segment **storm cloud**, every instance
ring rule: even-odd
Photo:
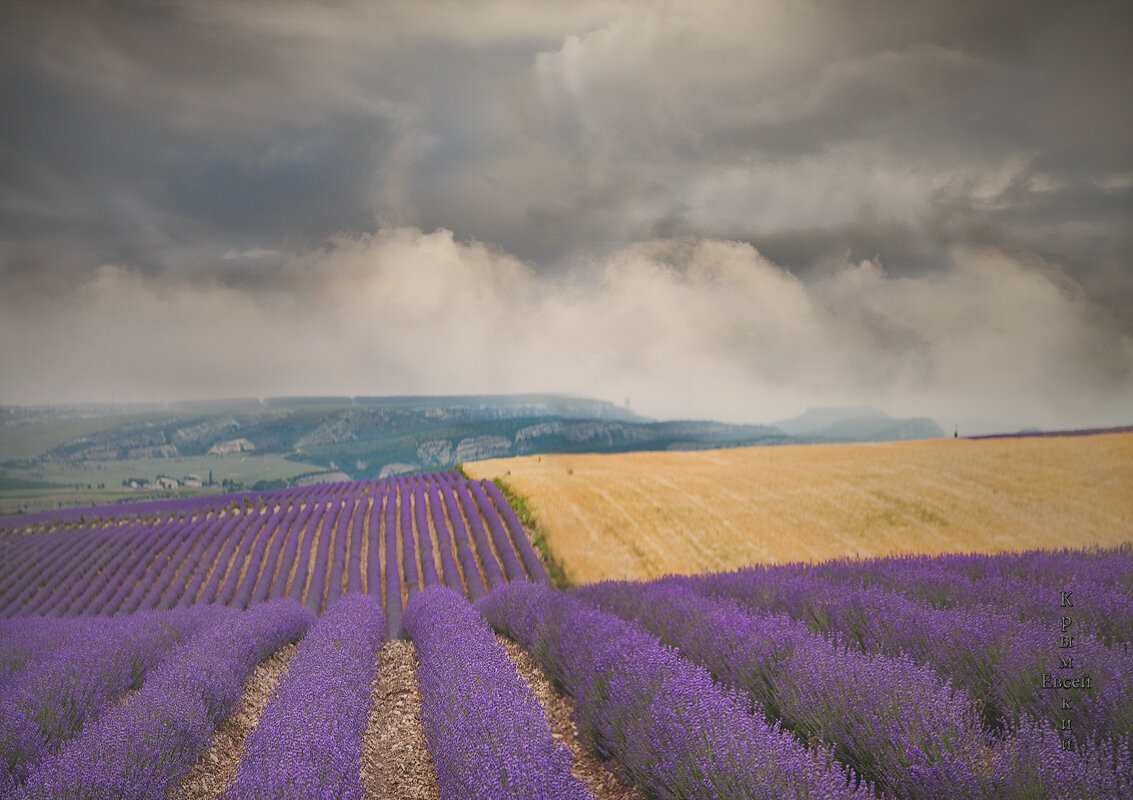
[[[861,404],[985,429],[1126,423],[1133,398],[1133,109],[1128,90],[1133,13],[1127,3],[834,2],[699,3],[86,3],[13,5],[0,48],[0,402],[149,399],[193,396],[564,391],[632,402],[644,414],[764,422],[817,405]]]

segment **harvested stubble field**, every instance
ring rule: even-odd
[[[620,454],[545,455],[481,461],[464,465],[468,475],[483,479],[501,478],[527,500],[554,554],[572,580],[580,583],[613,578],[646,579],[669,573],[692,573],[732,569],[749,564],[880,556],[896,553],[1000,552],[1006,550],[1115,545],[1133,537],[1133,432],[1069,437],[968,440],[943,439],[884,443],[799,445],[688,452],[644,452]]]

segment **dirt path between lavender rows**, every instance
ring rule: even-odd
[[[419,714],[420,693],[416,678],[417,658],[414,646],[406,640],[393,640],[385,643],[379,653],[375,680],[372,688],[370,720],[363,739],[361,772],[364,796],[368,800],[439,800],[432,758],[428,752]]]
[[[297,646],[293,643],[280,648],[255,668],[246,682],[241,696],[239,709],[218,727],[208,746],[175,791],[170,794],[171,800],[215,800],[234,778],[238,764],[252,730],[256,727],[265,708],[275,695]]]
[[[577,727],[573,719],[573,704],[571,700],[556,692],[542,670],[522,647],[509,639],[497,635],[496,639],[507,652],[521,677],[542,705],[553,737],[567,745],[572,754],[573,760],[572,774],[584,782],[595,800],[646,800],[646,796],[611,773],[593,747],[579,739]]]

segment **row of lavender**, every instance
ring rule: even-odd
[[[1133,791],[1130,737],[1133,732],[1133,627],[1129,623],[1131,563],[1125,551],[1105,551],[913,558],[755,568],[713,576],[669,577],[647,584],[610,582],[579,588],[574,596],[633,622],[706,669],[723,685],[745,693],[753,708],[803,741],[831,745],[836,758],[860,775],[900,797],[1129,796]],[[1055,677],[1071,682],[1069,689],[1051,686]]]
[[[379,605],[372,597],[352,594],[318,620],[311,610],[284,598],[241,611],[219,606],[199,606],[187,611],[141,613],[119,618],[25,618],[0,622],[2,678],[8,696],[0,705],[0,796],[20,798],[166,798],[204,754],[219,723],[234,712],[252,668],[288,642],[302,640],[279,689],[248,742],[226,797],[358,796],[362,735],[370,708],[376,656],[385,626]]]
[[[984,726],[996,730],[1017,728],[1027,718],[1067,727],[1065,735],[1083,745],[1091,738],[1133,734],[1133,559],[1121,549],[1105,551],[1036,552],[1020,554],[903,558],[869,562],[829,562],[823,565],[754,568],[712,576],[668,578],[658,582],[734,602],[764,614],[782,614],[809,630],[863,654],[909,658],[945,677],[978,707]],[[1084,681],[1090,679],[1068,711],[1053,678]]]
[[[213,603],[241,608],[264,600],[288,597],[320,612],[334,605],[346,593],[368,593],[382,604],[393,636],[398,634],[404,602],[422,587],[441,583],[473,600],[506,581],[525,578],[545,583],[547,577],[516,516],[493,483],[466,480],[453,471],[307,489],[276,493],[270,505],[220,502],[217,507],[165,513],[156,520],[98,520],[79,530],[68,524],[42,533],[21,534],[0,539],[0,611],[4,616],[110,614]]]
[[[312,611],[287,600],[265,603],[246,613],[219,606],[198,606],[189,610],[146,612],[121,617],[61,619],[32,617],[0,621],[0,681],[3,685],[0,722],[0,796],[23,798],[62,797],[74,798],[162,797],[206,747],[218,723],[231,714],[252,669],[274,650],[300,637],[315,617]]]

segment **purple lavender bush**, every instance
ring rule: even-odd
[[[35,667],[41,659],[48,658],[58,649],[82,636],[93,621],[89,619],[81,619],[31,616],[33,617],[0,618],[0,698],[7,695],[6,687],[14,681],[21,680],[24,672]]]
[[[12,789],[22,783],[37,765],[48,759],[85,724],[93,723],[112,701],[139,684],[149,671],[166,661],[188,635],[218,619],[226,610],[214,607],[200,607],[192,610],[168,612],[146,612],[115,618],[85,618],[82,635],[62,644],[19,680],[8,686],[0,706],[0,788]]]
[[[350,549],[346,570],[347,574],[346,593],[364,594],[364,588],[362,578],[361,549],[365,532],[365,522],[369,515],[370,499],[368,493],[362,493],[356,505],[351,528]]]
[[[343,507],[338,519],[333,546],[333,556],[330,560],[329,574],[326,583],[324,610],[337,603],[343,594],[343,581],[346,571],[348,538],[351,519],[354,513],[356,502],[350,497]]]
[[[383,599],[382,588],[382,571],[380,543],[381,531],[382,505],[385,495],[384,480],[375,497],[369,512],[368,547],[366,570],[366,592],[381,604]]]
[[[436,584],[416,594],[406,608],[404,624],[417,649],[422,721],[442,797],[494,800],[538,798],[548,800],[583,800],[590,795],[571,773],[572,759],[568,749],[550,735],[541,705],[523,681],[503,648],[496,641],[488,625],[460,594]]]
[[[288,598],[300,603],[307,585],[310,572],[310,560],[316,538],[322,538],[329,523],[327,519],[332,513],[329,501],[324,501],[325,495],[318,495],[312,502],[313,511],[305,531],[302,545],[298,550],[295,572],[288,591]],[[320,502],[324,503],[321,507],[317,506]]]
[[[414,525],[417,537],[417,547],[420,557],[422,572],[422,583],[425,587],[440,583],[433,554],[433,540],[429,529],[427,515],[425,509],[425,497],[423,488],[417,486],[412,493],[414,512]]]
[[[173,607],[182,608],[190,606],[198,602],[209,603],[203,594],[205,589],[211,582],[210,570],[214,575],[219,570],[220,559],[218,554],[222,554],[232,541],[234,533],[250,522],[248,515],[229,511],[216,535],[202,556],[192,576],[185,579],[185,586]],[[213,570],[214,565],[218,568]]]
[[[428,491],[428,502],[430,513],[437,536],[438,548],[442,565],[442,575],[444,585],[453,590],[463,594],[464,590],[455,560],[453,556],[450,529],[446,521],[444,509],[439,491],[435,485],[431,485]]]
[[[266,599],[282,598],[287,596],[288,582],[292,567],[296,564],[298,549],[299,536],[307,527],[314,509],[313,503],[308,502],[300,510],[288,533],[282,551],[278,568],[272,581]]]
[[[616,760],[623,775],[651,796],[671,800],[679,798],[872,798],[874,788],[833,759],[831,748],[806,749],[787,733],[750,714],[750,700],[717,684],[704,668],[694,665],[637,626],[544,585],[519,580],[499,588],[475,605],[495,629],[522,643],[561,687],[574,697],[580,731],[604,756]]]
[[[496,509],[488,498],[480,482],[470,481],[468,485],[469,492],[487,525],[491,540],[500,559],[507,580],[518,580],[528,578],[517,556],[514,545],[510,538]]]
[[[396,486],[391,482],[386,498],[383,521],[383,534],[385,549],[385,601],[384,610],[387,626],[386,638],[391,640],[402,637],[402,615],[403,609],[401,593],[402,585],[397,554],[397,527]]]
[[[446,486],[443,490],[444,501],[448,518],[451,522],[453,529],[453,536],[457,551],[457,557],[461,566],[467,587],[469,598],[474,601],[485,595],[485,587],[478,568],[475,556],[471,548],[466,526],[463,520],[457,499],[451,486]]]
[[[485,491],[498,508],[500,516],[506,525],[514,545],[516,551],[522,559],[525,568],[532,580],[541,583],[548,583],[548,578],[545,569],[535,552],[515,512],[511,507],[496,484],[490,481],[482,481]]]
[[[319,538],[315,545],[317,549],[314,563],[310,570],[310,580],[305,601],[306,605],[318,614],[323,608],[328,579],[328,574],[331,564],[331,548],[333,533],[342,515],[348,513],[339,499],[330,503],[319,534]]]
[[[398,526],[402,550],[402,571],[407,591],[407,600],[413,596],[421,587],[421,581],[419,569],[415,534],[413,528],[409,482],[400,476],[398,482],[399,507]]]
[[[471,539],[479,556],[489,587],[494,588],[506,582],[504,574],[489,543],[488,536],[484,529],[478,509],[467,487],[467,482],[456,485],[456,495],[467,519]]]
[[[247,611],[229,611],[222,620],[196,633],[155,670],[128,704],[113,707],[36,767],[15,796],[18,800],[37,800],[48,797],[72,800],[163,800],[207,746],[219,722],[231,713],[253,668],[274,650],[301,637],[315,615],[291,601],[279,600],[260,604]]]
[[[796,577],[776,582],[758,579],[750,570],[704,578],[669,578],[661,582],[697,588],[714,596],[735,599],[757,614],[762,607],[785,611],[816,632],[837,638],[861,652],[897,656],[905,655],[947,677],[954,686],[967,692],[978,706],[984,725],[995,730],[1016,727],[1021,716],[1031,716],[1056,724],[1063,718],[1060,693],[1041,688],[1044,673],[1058,670],[1057,632],[1036,621],[1022,622],[1012,615],[987,607],[936,608],[920,604],[902,594],[871,585],[865,589],[827,579]],[[1133,661],[1122,648],[1108,649],[1092,636],[1079,634],[1074,642],[1079,675],[1088,668],[1096,684],[1078,697],[1079,718],[1071,734],[1081,743],[1095,735],[1123,735],[1133,730]]]
[[[360,772],[363,736],[368,722],[377,651],[381,644],[385,627],[380,606],[370,595],[347,594],[327,610],[312,627],[295,652],[275,700],[268,705],[248,740],[234,779],[225,796],[226,800],[265,800],[269,798],[332,797],[341,800],[361,800]]]
[[[813,737],[835,746],[835,756],[884,789],[892,789],[898,797],[928,800],[939,797],[988,798],[1031,797],[1029,786],[1034,778],[1043,778],[1050,752],[1013,752],[1019,742],[1009,738],[998,742],[981,729],[974,704],[961,692],[956,692],[929,667],[916,665],[906,656],[869,655],[813,634],[785,615],[746,612],[738,604],[706,598],[678,585],[612,582],[580,588],[577,595],[645,627],[728,685],[746,690],[769,715],[776,718],[805,741]],[[1001,768],[1009,760],[1015,771]]]

